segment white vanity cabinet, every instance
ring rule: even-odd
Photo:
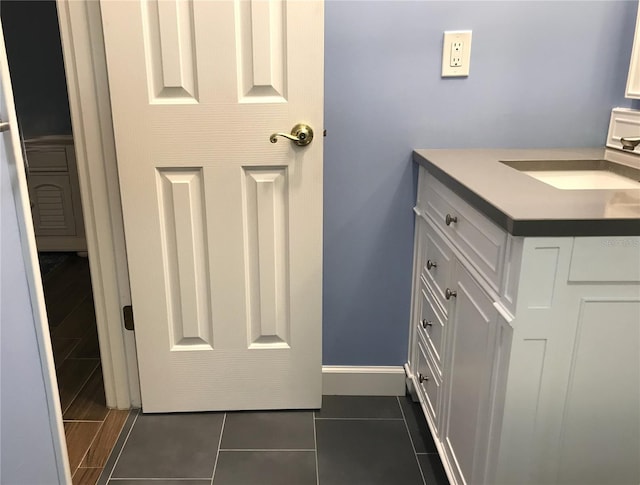
[[[27,179],[38,251],[72,251],[83,252],[87,250],[74,146],[72,136],[57,135],[25,139],[25,158],[28,165]]]
[[[638,484],[640,480],[640,237],[512,237],[438,181],[421,165],[416,210],[413,291],[408,373],[452,483],[521,484]]]

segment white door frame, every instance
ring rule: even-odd
[[[122,307],[131,303],[117,168],[100,7],[98,1],[57,0],[58,13],[75,147],[89,258],[107,406],[122,409],[140,406],[140,388],[133,332],[124,329]]]

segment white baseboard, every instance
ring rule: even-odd
[[[324,395],[344,395],[393,396],[405,394],[405,371],[403,366],[322,366],[322,389]]]

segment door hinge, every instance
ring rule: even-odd
[[[125,329],[133,331],[134,329],[134,321],[132,308],[131,304],[123,307],[123,311],[124,325]]]

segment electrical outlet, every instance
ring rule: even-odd
[[[462,63],[463,42],[458,40],[459,41],[454,41],[451,45],[450,63],[450,67],[461,67]]]
[[[461,77],[469,75],[470,54],[471,46],[471,31],[445,31],[444,35],[442,65],[442,77]]]

